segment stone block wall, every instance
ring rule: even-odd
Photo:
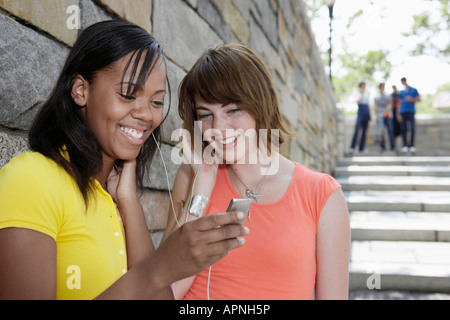
[[[282,149],[284,155],[313,169],[331,173],[334,168],[336,160],[343,152],[341,114],[336,108],[333,94],[323,67],[303,1],[295,0],[0,0],[0,169],[14,156],[28,150],[26,135],[31,122],[37,111],[50,93],[71,46],[76,39],[79,30],[99,21],[118,18],[126,19],[140,25],[153,34],[164,47],[168,60],[169,77],[172,88],[172,104],[168,119],[163,126],[163,140],[162,153],[168,169],[170,183],[173,183],[177,167],[170,159],[171,147],[177,143],[170,140],[172,131],[181,124],[177,111],[177,89],[182,78],[205,49],[221,43],[235,42],[245,44],[258,53],[269,67],[279,92],[283,114],[295,135]],[[160,157],[157,153],[142,199],[149,227],[157,243],[166,223],[166,215],[169,204],[168,187]]]
[[[434,156],[450,156],[450,115],[446,114],[440,115],[416,115],[416,130],[415,143],[419,154]]]

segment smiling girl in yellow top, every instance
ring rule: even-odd
[[[239,213],[222,214],[212,218],[206,217],[186,225],[163,243],[156,252],[153,246],[138,197],[137,186],[142,186],[144,172],[149,166],[159,140],[165,97],[169,93],[163,49],[149,33],[134,24],[122,21],[108,21],[93,25],[82,33],[72,49],[53,92],[38,114],[30,130],[29,139],[32,153],[21,154],[0,170],[0,299],[102,299],[173,298],[169,285],[175,281],[195,274],[218,260],[230,250],[243,244],[241,237],[247,233],[243,227],[234,225],[222,226],[238,221],[240,217]]]

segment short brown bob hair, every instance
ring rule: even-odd
[[[236,104],[255,118],[257,136],[259,137],[259,129],[267,129],[267,138],[268,146],[270,152],[272,130],[279,129],[278,146],[285,142],[285,135],[292,135],[287,129],[281,114],[278,95],[269,72],[263,61],[250,49],[242,45],[236,44],[224,44],[212,49],[208,49],[197,61],[182,81],[179,90],[179,115],[184,122],[183,127],[193,135],[194,123],[197,119],[195,102],[196,96],[207,103]]]

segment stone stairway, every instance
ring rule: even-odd
[[[422,298],[426,295],[435,294],[450,300],[450,157],[426,157],[374,156],[364,157],[341,158],[335,170],[335,176],[342,186],[349,208],[352,232],[352,239],[350,269],[350,292],[359,292],[363,296],[389,298],[389,292],[402,293],[399,298],[413,295]]]

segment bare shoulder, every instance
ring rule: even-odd
[[[276,175],[275,175],[278,180],[281,179],[288,181],[292,179],[295,170],[296,164],[292,161],[280,155],[279,158],[279,162],[278,171]]]

